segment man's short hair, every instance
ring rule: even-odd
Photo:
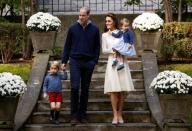
[[[86,10],[86,11],[89,16],[90,12],[90,8],[85,6],[84,6],[79,9],[82,10],[80,9]]]

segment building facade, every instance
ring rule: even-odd
[[[108,12],[112,12],[128,14],[134,14],[141,13],[145,11],[155,11],[159,9],[161,9],[162,6],[160,2],[162,1],[160,0],[141,0],[141,4],[137,5],[131,5],[125,6],[125,4],[126,0],[38,0],[38,4],[41,11],[42,10],[50,12],[54,14],[63,14],[61,13],[68,14],[66,13],[70,14],[73,13],[78,12],[79,8],[83,6],[85,6],[89,7],[94,14],[102,14]]]

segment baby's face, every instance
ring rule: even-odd
[[[122,30],[125,31],[127,31],[129,27],[129,24],[125,22],[124,22],[122,26]]]

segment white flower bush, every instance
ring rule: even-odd
[[[177,71],[164,71],[160,73],[159,73],[153,80],[150,86],[150,88],[151,88],[155,89],[158,94],[192,94],[192,78],[184,73]]]
[[[0,73],[0,96],[15,96],[23,94],[27,88],[26,89],[26,85],[20,76],[11,74],[12,73],[4,72],[2,73]]]
[[[27,22],[26,26],[27,26],[30,31],[37,31],[42,32],[53,31],[57,31],[61,25],[61,21],[56,17],[48,13],[39,12],[31,16]]]
[[[163,19],[160,18],[157,14],[149,12],[145,12],[135,18],[133,21],[132,25],[133,29],[139,30],[142,31],[160,31],[164,23]]]

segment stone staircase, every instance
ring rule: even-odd
[[[129,65],[134,85],[136,91],[128,94],[125,101],[124,112],[124,116],[125,124],[115,126],[111,124],[112,118],[112,109],[109,96],[108,95],[104,95],[103,90],[105,70],[107,61],[107,59],[101,57],[98,64],[95,68],[91,83],[89,95],[88,110],[88,124],[78,124],[73,127],[70,123],[70,80],[63,81],[63,87],[64,101],[62,105],[60,120],[61,124],[57,125],[51,124],[49,120],[49,104],[47,100],[43,99],[41,94],[34,110],[31,116],[25,125],[23,130],[28,131],[53,131],[51,130],[58,131],[113,131],[117,130],[128,131],[157,131],[157,125],[153,123],[153,122],[146,98],[145,93],[143,76],[142,65],[141,59],[139,58],[129,59]]]

